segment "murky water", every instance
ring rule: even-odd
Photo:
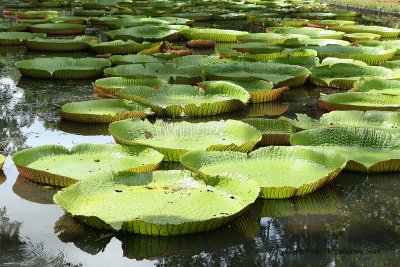
[[[35,53],[27,51],[22,47],[0,47],[0,136],[1,148],[8,157],[4,169],[4,174],[0,174],[0,266],[148,266],[152,265],[165,266],[329,266],[398,266],[400,258],[400,174],[382,174],[342,173],[334,183],[320,191],[304,197],[287,200],[259,200],[250,209],[246,215],[232,224],[211,232],[180,237],[157,238],[134,235],[122,235],[91,229],[74,220],[53,203],[52,198],[57,189],[33,183],[19,176],[10,156],[15,152],[30,147],[47,144],[59,144],[69,147],[79,143],[114,143],[105,126],[80,124],[61,121],[55,107],[67,102],[89,99],[92,95],[91,83],[95,80],[71,81],[47,81],[21,78],[13,63],[19,60],[36,57],[61,55],[50,53]],[[314,104],[322,90],[304,87],[291,89],[280,102],[250,105],[245,110],[225,117],[230,118],[292,116],[296,113],[307,113],[316,118],[322,114]],[[179,164],[165,164],[161,167],[165,169],[180,168]]]

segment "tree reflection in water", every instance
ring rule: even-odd
[[[64,253],[60,251],[56,254],[45,249],[43,243],[35,244],[21,238],[20,233],[21,222],[11,220],[7,215],[7,209],[4,207],[0,209],[0,266],[71,266],[69,267],[81,266],[81,264],[73,264],[66,261]]]

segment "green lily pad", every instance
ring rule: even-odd
[[[195,172],[206,178],[218,175],[222,176],[236,174],[243,176],[256,181],[261,189],[260,198],[288,198],[308,194],[333,181],[339,172],[345,167],[346,163],[345,159],[329,150],[309,148],[305,147],[276,147],[272,146],[259,149],[248,154],[236,152],[210,152],[196,151],[190,152],[181,157],[181,161],[184,166],[190,170]]]
[[[275,145],[289,145],[290,136],[296,132],[296,128],[289,123],[283,120],[268,119],[260,118],[250,118],[242,120],[242,121],[254,127],[260,131],[262,135],[262,139],[258,144],[262,146]]]
[[[328,148],[343,156],[347,161],[346,169],[355,171],[368,172],[385,172],[400,171],[400,146],[399,135],[390,133],[384,130],[367,128],[345,127],[330,127],[326,128],[320,128],[302,131],[297,133],[292,136],[290,141],[292,145],[313,146]]]
[[[364,111],[350,110],[348,111],[334,111],[324,114],[318,119],[314,119],[305,114],[296,114],[296,119],[291,119],[284,117],[279,118],[279,120],[283,120],[291,124],[296,128],[301,130],[318,128],[321,127],[341,127],[348,126],[383,129],[389,129],[396,130],[400,128],[400,112],[380,111],[371,110],[369,111]]]
[[[370,33],[353,33],[349,34],[345,34],[343,38],[343,39],[347,40],[351,42],[364,41],[374,40],[378,40],[382,37],[378,34]]]
[[[281,44],[285,46],[286,47],[294,47],[313,46],[349,46],[351,43],[347,41],[343,40],[331,39],[315,39],[293,38],[295,39],[290,39],[286,40]]]
[[[182,30],[180,33],[185,40],[206,40],[218,42],[223,43],[233,43],[237,41],[237,37],[240,36],[249,34],[248,33],[248,32],[232,30],[221,29],[205,28],[207,29],[195,28],[189,28],[191,29]]]
[[[342,39],[345,33],[340,31],[328,30],[319,28],[303,27],[299,28],[293,27],[277,27],[273,28],[274,27],[268,29],[274,32],[274,33],[281,34],[299,34],[309,36],[309,38],[316,39],[338,39],[338,40]]]
[[[371,66],[363,66],[355,64],[347,63],[336,63],[338,64],[319,66],[315,67],[311,69],[310,81],[316,86],[325,87],[329,87],[341,89],[348,89],[353,88],[354,83],[363,77],[371,77],[384,78],[388,79],[393,78],[394,75],[392,70],[383,67]]]
[[[150,87],[129,87],[121,90],[116,93],[118,97],[134,101],[149,107],[155,111],[158,116],[170,116],[174,117],[185,116],[211,116],[231,112],[242,108],[249,100],[250,96],[248,92],[241,87],[232,83],[221,81],[217,81],[205,84],[204,89],[195,86],[185,85],[172,85],[164,86],[159,89],[154,89]]]
[[[39,33],[35,33],[17,32],[0,32],[0,46],[3,45],[22,45],[25,40],[33,38],[42,37],[42,38],[46,37],[46,34]]]
[[[94,77],[102,75],[105,68],[111,65],[110,60],[99,58],[81,58],[77,59],[64,57],[55,57],[51,58],[38,58],[19,61],[15,64],[22,74],[22,75],[35,78],[72,79],[81,79]]]
[[[283,34],[263,33],[249,33],[251,34],[241,35],[237,37],[237,41],[241,43],[254,43],[252,42],[270,43],[281,44],[291,40],[306,40],[310,38],[306,35],[296,34],[295,33],[291,34]]]
[[[156,63],[165,63],[168,61],[167,60],[160,58],[155,57],[148,55],[113,55],[110,59],[112,63],[116,65],[133,64],[137,64]]]
[[[167,26],[137,26],[139,27],[134,27],[110,31],[104,33],[113,40],[124,40],[122,41],[132,40],[138,42],[148,41],[149,42],[156,42],[165,40],[172,41],[176,40],[179,36],[179,31]]]
[[[230,150],[246,152],[250,152],[261,139],[261,133],[253,127],[243,122],[233,120],[221,121],[215,121],[196,123],[183,122],[171,123],[158,120],[153,124],[147,121],[142,121],[139,119],[131,119],[115,122],[110,124],[109,131],[117,142],[126,145],[145,145],[153,148],[165,155],[164,160],[169,161],[179,161],[181,156],[190,150]]]
[[[114,95],[120,90],[127,87],[146,86],[154,88],[158,88],[166,84],[166,81],[155,78],[142,78],[132,79],[120,77],[109,77],[96,80],[93,85],[95,93]]]
[[[66,187],[88,176],[103,172],[116,171],[144,172],[155,170],[164,157],[155,150],[141,146],[100,145],[90,144],[81,144],[75,146],[70,150],[62,146],[56,145],[46,145],[28,149],[18,152],[13,155],[13,160],[20,174],[25,177],[36,182],[52,185]]]
[[[100,54],[105,54],[107,53],[120,55],[123,54],[137,53],[144,50],[162,46],[161,45],[161,43],[138,43],[134,41],[130,40],[126,41],[119,40],[115,40],[115,41],[97,43],[95,44],[91,44],[91,48],[93,52]]]
[[[346,33],[369,33],[378,34],[383,38],[396,38],[400,33],[400,29],[391,28],[387,27],[379,26],[359,25],[346,25],[342,26],[338,26],[334,27],[334,29],[345,32]]]
[[[61,107],[60,114],[63,119],[76,122],[93,123],[107,123],[130,118],[143,118],[153,114],[152,110],[140,104],[134,103],[121,99],[103,99],[99,100],[92,100],[68,103]]]
[[[220,227],[236,218],[251,204],[256,200],[259,190],[258,185],[253,181],[235,177],[217,177],[206,182],[194,178],[191,172],[174,170],[172,171],[158,171],[150,173],[132,174],[106,174],[94,176],[61,191],[54,196],[54,201],[67,212],[84,223],[96,228],[148,235],[158,235],[162,236],[177,235],[208,231]]]
[[[366,79],[361,79],[354,84],[354,88],[358,90],[358,91],[372,93],[376,94],[380,94],[395,95],[400,96],[400,81],[396,80],[391,80],[375,78],[364,78]]]
[[[25,39],[24,44],[27,48],[31,50],[44,51],[80,51],[84,50],[88,48],[88,43],[82,40],[76,39],[51,39],[35,38],[33,39],[26,40]]]
[[[86,25],[75,24],[69,23],[47,23],[43,24],[37,24],[29,26],[30,31],[36,33],[43,33],[57,35],[58,35],[81,34],[85,32],[86,26]]]
[[[379,94],[365,93],[351,93],[339,93],[327,95],[322,96],[321,98],[317,100],[317,104],[319,108],[329,111],[336,110],[360,110],[364,111],[369,110],[395,111],[400,108],[400,96],[395,96]]]
[[[324,46],[320,47],[318,46],[308,47],[308,48],[316,50],[318,52],[318,56],[322,59],[327,57],[346,58],[364,61],[369,65],[378,65],[383,63],[388,60],[392,59],[397,51],[396,49],[385,49],[377,47],[366,47],[344,46]]]
[[[202,67],[194,65],[183,67],[178,67],[172,63],[159,64],[161,63],[149,63],[144,65],[138,64],[134,64],[120,65],[112,68],[108,68],[103,72],[108,76],[118,77],[137,78],[157,78],[168,81],[171,83],[186,84],[196,84],[199,82],[203,81]]]
[[[335,20],[337,19],[331,20],[328,19],[324,20],[312,20],[308,21],[307,26],[319,26],[323,28],[328,27],[340,26],[347,25],[353,25],[357,22],[349,20]]]
[[[276,86],[299,86],[305,83],[310,73],[308,69],[300,66],[290,65],[275,63],[245,62],[226,62],[228,63],[209,64],[204,66],[204,70],[207,74],[208,79],[224,80],[224,79],[241,81],[259,79],[271,81]]]

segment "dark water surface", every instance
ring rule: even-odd
[[[0,47],[0,139],[2,152],[8,156],[4,169],[4,174],[0,174],[0,266],[148,266],[152,265],[165,266],[321,266],[399,266],[400,254],[400,174],[369,174],[345,172],[331,185],[308,196],[287,200],[257,200],[246,215],[230,225],[211,232],[180,237],[155,238],[135,235],[120,235],[104,231],[94,230],[79,223],[53,204],[52,196],[58,189],[33,183],[19,176],[10,156],[14,153],[28,147],[49,144],[59,144],[69,147],[79,143],[114,143],[105,126],[78,124],[61,121],[54,105],[61,105],[66,102],[90,99],[92,95],[91,83],[95,80],[71,81],[59,81],[37,80],[21,78],[14,64],[18,60],[36,57],[57,55],[25,51],[22,47]],[[296,113],[307,113],[316,118],[323,113],[315,107],[315,101],[324,90],[304,87],[291,89],[280,102],[251,105],[245,110],[228,116],[230,118],[292,116]],[[163,169],[180,168],[177,164],[164,164]]]

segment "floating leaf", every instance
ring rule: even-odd
[[[122,99],[103,99],[99,100],[91,100],[79,102],[73,102],[63,105],[60,111],[60,114],[63,119],[76,122],[93,123],[108,123],[120,120],[137,117],[138,118],[143,118],[153,114],[152,110],[140,104],[132,103]]]
[[[170,116],[174,117],[183,116],[211,116],[231,112],[241,108],[249,101],[250,95],[241,87],[232,83],[220,81],[204,84],[204,90],[196,86],[184,85],[172,85],[164,86],[157,90],[150,87],[129,87],[118,91],[116,95],[121,98],[132,100],[147,106],[154,110],[158,116]]]
[[[158,120],[153,124],[147,121],[142,121],[139,119],[131,119],[112,123],[111,122],[109,130],[118,143],[129,145],[145,145],[153,148],[165,155],[164,160],[169,161],[178,161],[182,155],[190,150],[230,150],[246,152],[250,152],[261,139],[261,133],[253,127],[243,122],[233,120],[221,121],[211,121],[203,123],[194,123],[184,122],[170,123]]]
[[[207,179],[214,176],[237,174],[256,181],[261,189],[260,197],[265,198],[288,198],[308,194],[333,181],[339,172],[346,166],[346,160],[329,150],[301,147],[276,147],[272,146],[259,149],[248,154],[236,152],[211,152],[195,151],[185,154],[181,159],[182,164],[187,168],[199,174]]]
[[[344,157],[347,161],[346,169],[355,171],[368,172],[383,172],[400,171],[400,144],[398,134],[393,134],[383,130],[367,128],[345,127],[331,127],[327,128],[320,128],[302,131],[297,133],[292,136],[290,141],[292,145],[313,146],[328,148],[333,150],[337,153]]]
[[[259,190],[257,184],[253,181],[235,177],[222,177],[211,179],[207,182],[193,178],[189,171],[158,171],[150,173],[132,174],[105,174],[92,177],[63,190],[55,195],[54,200],[63,209],[82,222],[96,228],[148,235],[158,235],[162,236],[177,235],[208,231],[219,227],[238,217],[244,209],[256,200]]]
[[[106,59],[96,58],[81,58],[77,59],[64,57],[54,57],[52,58],[37,58],[28,60],[24,60],[16,62],[16,65],[22,74],[22,75],[35,78],[74,79],[81,79],[94,77],[102,75],[105,68],[111,65],[110,61]]]
[[[25,177],[36,182],[64,187],[72,184],[87,177],[101,172],[118,171],[144,172],[155,170],[164,157],[155,150],[141,146],[100,145],[90,144],[81,144],[75,146],[70,150],[62,146],[56,145],[46,145],[28,149],[18,152],[13,155],[13,160],[20,174]]]
[[[336,110],[373,110],[394,111],[400,108],[400,96],[395,96],[378,94],[366,93],[337,93],[323,96],[317,100],[317,104],[319,108],[329,111]]]

